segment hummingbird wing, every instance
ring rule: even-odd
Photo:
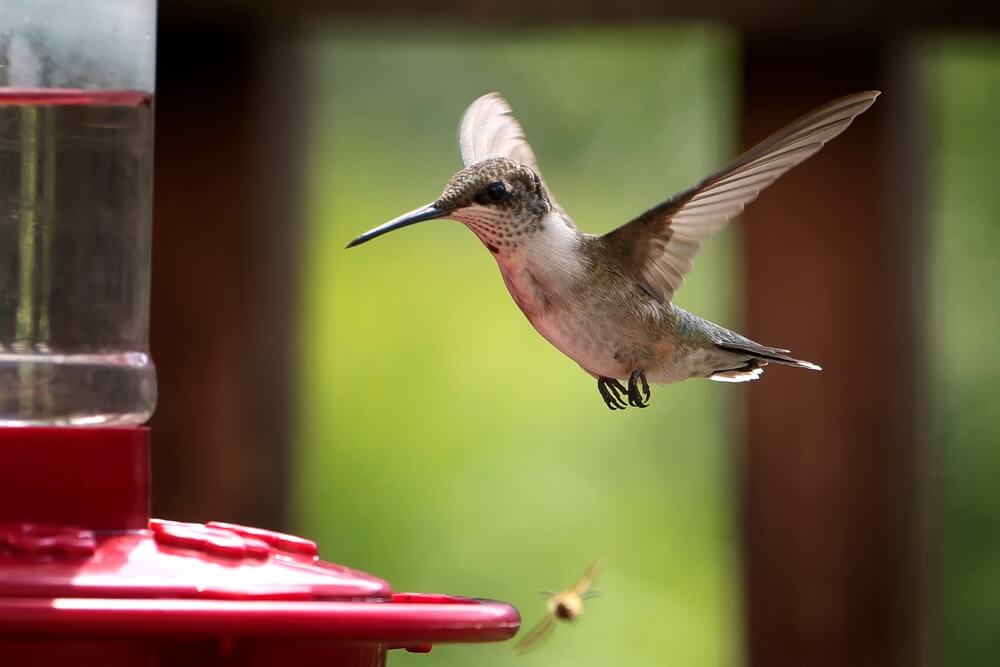
[[[601,559],[597,559],[589,565],[587,569],[572,589],[573,592],[582,597],[590,590],[601,563]]]
[[[461,155],[464,165],[468,166],[489,158],[504,157],[528,166],[539,177],[553,207],[565,215],[560,206],[556,203],[544,181],[533,152],[518,121],[513,117],[510,104],[496,92],[481,96],[470,105],[464,114],[461,122],[459,135]]]
[[[880,93],[876,91],[865,91],[838,99],[804,116],[766,139],[717,172],[690,189],[671,198],[602,237],[614,256],[650,294],[665,302],[681,287],[702,241],[722,227],[782,174],[811,156],[848,127],[854,118],[869,108]]]
[[[546,614],[546,616],[537,624],[522,638],[515,644],[514,649],[515,653],[520,655],[534,648],[540,644],[550,636],[556,624],[556,620],[554,616],[550,614]]]

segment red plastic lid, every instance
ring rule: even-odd
[[[484,642],[508,639],[516,633],[520,620],[515,608],[498,602],[432,594],[393,594],[385,581],[352,569],[318,560],[314,542],[286,534],[229,524],[197,524],[152,520],[149,530],[102,536],[86,529],[28,524],[0,525],[0,625],[6,633],[53,636],[112,636],[124,634],[153,636],[218,635],[312,637],[427,650],[431,644],[442,642]]]
[[[251,635],[257,637],[316,638],[364,643],[380,643],[392,648],[423,648],[438,643],[473,643],[503,641],[517,633],[520,621],[516,610],[507,604],[485,600],[455,598],[444,596],[437,602],[423,594],[420,601],[358,602],[327,602],[133,599],[63,598],[51,600],[36,598],[0,598],[0,635],[24,635],[109,637],[126,635],[171,636]]]
[[[183,598],[261,600],[389,600],[391,587],[381,579],[345,567],[319,561],[315,542],[286,534],[229,524],[211,523],[207,525],[155,520],[150,521],[150,530],[104,535],[78,528],[24,524],[0,525],[0,596],[21,597],[46,597]]]
[[[9,465],[0,471],[0,637],[34,637],[39,643],[60,637],[100,638],[143,637],[176,638],[190,636],[295,638],[424,651],[438,642],[485,642],[507,640],[517,632],[520,620],[515,608],[498,602],[429,594],[393,594],[387,582],[356,570],[318,560],[317,545],[309,539],[262,529],[215,522],[200,524],[148,519],[148,432],[143,429],[0,429],[0,449]]]

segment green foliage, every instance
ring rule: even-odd
[[[934,408],[933,447],[929,464],[936,548],[931,563],[941,566],[937,578],[940,605],[935,604],[933,622],[941,628],[939,664],[947,665],[995,665],[1000,653],[996,622],[1000,615],[1000,501],[996,484],[1000,478],[1000,414],[996,402],[1000,363],[996,340],[1000,327],[1000,273],[997,253],[1000,246],[1000,190],[997,186],[1000,144],[1000,42],[954,37],[934,40],[925,51],[931,137],[929,169],[930,209],[929,345],[931,353],[931,404]]]
[[[698,28],[524,30],[513,34],[452,29],[343,26],[318,37],[311,52],[313,99],[301,345],[301,410],[296,473],[297,528],[324,544],[324,557],[384,576],[399,590],[446,592],[503,599],[520,607],[526,627],[538,620],[545,606],[537,591],[566,587],[600,554],[607,563],[579,626],[561,627],[548,645],[518,662],[527,665],[672,664],[690,666],[733,664],[739,655],[738,587],[729,448],[731,387],[696,381],[655,390],[651,409],[612,413],[604,407],[593,380],[536,334],[509,298],[490,254],[458,222],[427,222],[346,252],[343,245],[358,233],[435,198],[459,164],[456,140],[459,115],[476,96],[496,89],[508,97],[529,135],[550,185],[583,229],[601,233],[691,184],[733,155],[732,48],[724,33]],[[735,326],[728,292],[733,278],[730,231],[710,242],[678,301],[702,314]],[[436,647],[432,657],[393,654],[391,665],[515,665],[510,645]]]

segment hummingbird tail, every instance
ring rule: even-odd
[[[777,363],[817,371],[822,370],[820,366],[811,362],[795,358],[788,355],[789,350],[764,346],[750,341],[746,342],[732,343],[727,342],[716,344],[720,348],[730,352],[747,354],[754,360],[764,362],[755,368],[757,372],[755,377],[746,379],[756,379],[762,371],[762,366],[768,362]]]
[[[763,372],[763,368],[768,362],[755,359],[750,359],[741,367],[734,369],[722,371],[716,371],[709,376],[709,379],[722,382],[739,383],[752,381],[758,379]]]

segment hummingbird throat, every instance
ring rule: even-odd
[[[465,224],[484,244],[495,255],[510,256],[529,242],[532,235],[544,230],[542,219],[520,218],[515,210],[499,210],[485,206],[473,205],[458,212],[455,217]]]

